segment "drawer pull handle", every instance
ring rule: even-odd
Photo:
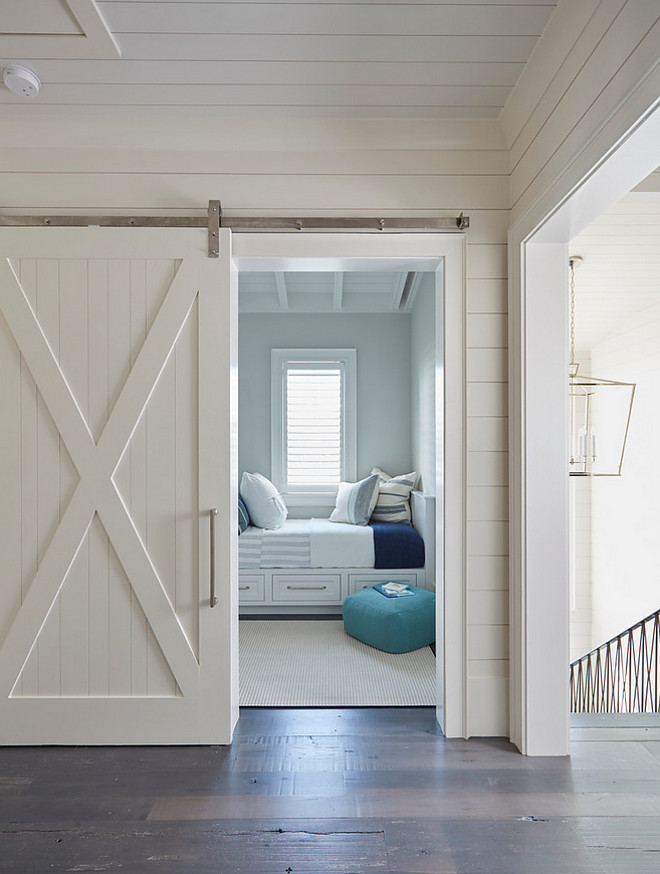
[[[299,586],[287,585],[287,590],[323,590],[327,589],[327,585],[317,586]]]
[[[248,585],[244,585],[246,586],[239,586],[239,590],[241,591],[245,591],[250,589],[250,586]]]

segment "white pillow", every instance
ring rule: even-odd
[[[377,499],[379,479],[378,475],[372,475],[356,483],[339,482],[335,508],[330,516],[329,521],[347,523],[358,525],[366,525],[369,521]]]
[[[242,476],[240,487],[240,494],[247,508],[252,524],[259,528],[272,529],[279,528],[287,518],[287,508],[283,499],[272,482],[261,474],[244,472]]]
[[[373,468],[371,473],[379,476],[380,483],[377,501],[372,517],[373,522],[411,522],[410,499],[410,493],[415,487],[417,480],[417,473],[413,472],[395,477],[390,476],[379,468]]]

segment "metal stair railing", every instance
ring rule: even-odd
[[[605,643],[573,662],[570,667],[571,713],[660,713],[659,678],[660,614],[658,610]]]

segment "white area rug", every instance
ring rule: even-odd
[[[389,654],[366,645],[345,634],[341,620],[240,620],[239,625],[240,665],[240,705],[245,706],[429,706],[435,704],[435,658],[429,646],[408,653]]]

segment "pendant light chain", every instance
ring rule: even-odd
[[[569,262],[571,275],[570,278],[570,364],[575,365],[575,266],[574,259],[570,258]]]

